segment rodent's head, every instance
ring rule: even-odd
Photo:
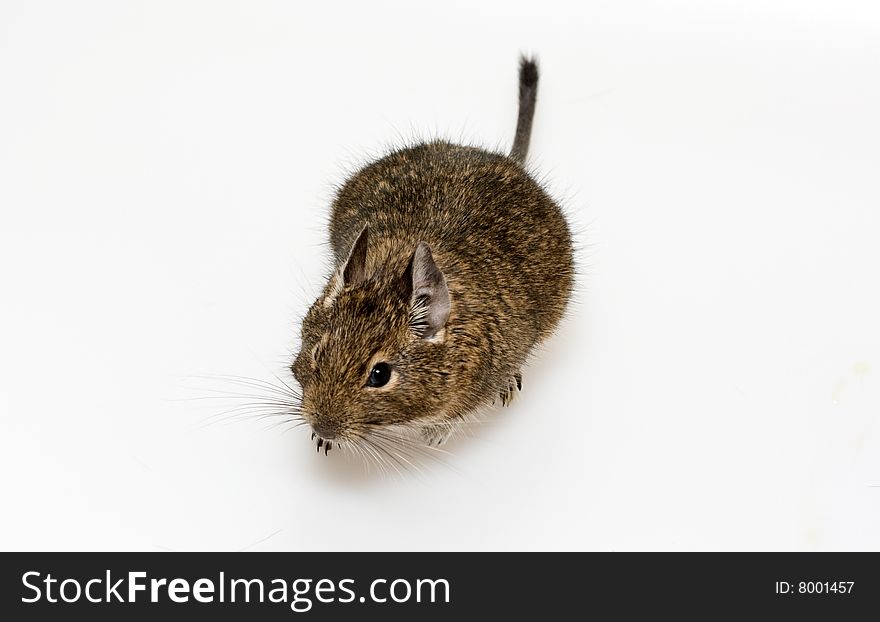
[[[443,388],[448,375],[443,365],[447,324],[451,308],[451,300],[445,277],[434,261],[430,247],[424,241],[417,244],[404,269],[379,266],[372,275],[367,272],[368,230],[365,226],[353,247],[344,266],[332,276],[323,293],[309,310],[302,324],[300,350],[291,368],[302,389],[302,414],[320,440],[355,443],[387,426],[431,421],[441,414]]]

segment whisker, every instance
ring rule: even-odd
[[[410,437],[402,433],[395,432],[386,428],[371,430],[370,434],[378,438],[382,438],[386,443],[390,443],[397,451],[413,460],[428,459],[454,471],[459,472],[456,468],[437,454],[441,454],[444,456],[452,456],[452,453],[439,447],[426,445],[420,441]]]
[[[222,382],[237,388],[230,390],[212,387],[202,387],[199,391],[209,394],[183,399],[178,401],[199,401],[208,403],[227,402],[230,407],[205,417],[196,428],[201,429],[214,425],[239,423],[246,421],[271,421],[266,430],[293,423],[292,429],[303,424],[300,394],[276,375],[276,379],[280,384],[256,378],[230,375],[189,376],[203,380]]]
[[[365,449],[369,451],[373,457],[378,467],[381,467],[386,474],[390,475],[390,468],[393,468],[398,474],[402,474],[398,467],[385,456],[385,452],[380,450],[367,436],[359,435]]]
[[[258,412],[252,413],[234,413],[221,418],[203,422],[197,429],[204,429],[212,426],[216,426],[225,424],[238,423],[244,421],[258,421],[269,418],[276,418],[289,417],[292,415],[288,412],[282,411],[277,412],[263,413]]]
[[[242,376],[228,375],[206,376],[194,376],[192,377],[204,380],[219,380],[247,386],[258,387],[280,393],[286,395],[299,395],[299,393],[275,374],[272,375],[284,386],[279,386],[267,381],[261,379]]]
[[[273,373],[273,376],[280,382],[294,395],[299,395],[299,393],[295,390],[286,382],[282,379],[276,374]]]
[[[421,473],[421,468],[414,462],[408,459],[406,454],[401,450],[401,446],[398,446],[382,437],[377,436],[370,440],[375,440],[378,447],[382,448],[386,454],[406,469],[407,466],[413,469],[416,473]]]
[[[250,398],[259,399],[272,400],[278,403],[289,404],[296,404],[298,400],[291,399],[282,401],[280,398],[273,396],[268,396],[256,394],[235,393],[207,388],[203,388],[199,390],[209,393],[215,393],[218,395],[209,395],[185,398],[176,398],[171,401],[182,402],[229,399],[246,399]]]

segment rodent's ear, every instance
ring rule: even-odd
[[[446,326],[450,312],[450,296],[445,277],[434,261],[430,246],[424,242],[419,242],[403,276],[403,284],[411,297],[411,326],[414,332],[423,339],[432,339]]]
[[[365,225],[352,247],[348,258],[342,272],[344,285],[348,286],[365,281],[367,279],[366,268],[366,262],[369,232],[368,225]]]

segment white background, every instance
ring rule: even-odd
[[[553,2],[317,3],[271,2],[6,2],[0,3],[0,506],[2,549],[286,550],[637,549],[880,549],[880,12],[872,2]],[[577,231],[581,281],[569,319],[526,371],[521,399],[448,445],[442,464],[430,461],[402,476],[369,472],[353,457],[316,455],[303,428],[289,432],[252,420],[203,425],[228,407],[227,400],[188,400],[237,387],[211,376],[285,377],[300,318],[320,286],[328,264],[324,222],[334,183],[388,146],[436,134],[507,150],[516,124],[516,58],[521,50],[537,52],[543,71],[530,163],[564,204]]]

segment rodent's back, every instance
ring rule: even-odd
[[[357,236],[368,223],[371,237],[367,272],[402,271],[417,242],[424,241],[431,245],[437,265],[446,276],[452,298],[450,348],[462,347],[464,357],[482,357],[489,384],[500,380],[494,376],[516,373],[533,345],[550,335],[565,310],[573,285],[573,260],[570,230],[558,206],[512,157],[438,141],[399,150],[363,168],[342,186],[333,204],[330,225],[330,239],[338,267],[343,264]]]

